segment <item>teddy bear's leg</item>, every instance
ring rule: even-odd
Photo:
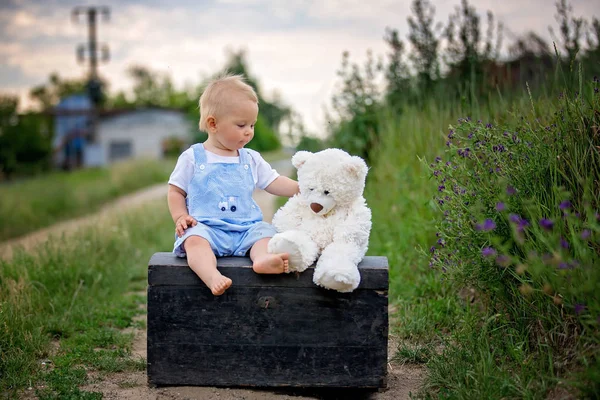
[[[318,255],[318,247],[310,237],[304,232],[297,230],[292,230],[278,233],[271,238],[268,245],[268,251],[271,253],[289,253],[289,272],[295,271],[302,272],[314,263]]]
[[[340,292],[350,292],[357,288],[360,282],[360,274],[357,265],[362,260],[364,253],[357,249],[355,245],[343,243],[336,243],[334,242],[324,249],[315,268],[313,282],[318,285],[327,288],[336,290]]]

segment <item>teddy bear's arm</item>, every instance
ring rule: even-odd
[[[370,233],[372,225],[371,220],[371,210],[363,203],[357,205],[352,209],[343,223],[337,226],[334,232],[333,243],[340,243],[351,245],[356,251],[355,256],[359,259],[355,262],[359,262],[364,256],[367,251]]]
[[[301,225],[302,221],[302,211],[298,194],[288,200],[274,215],[272,221],[272,225],[276,228],[278,232],[282,232],[294,229],[298,229]]]

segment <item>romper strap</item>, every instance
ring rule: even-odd
[[[249,158],[250,158],[246,149],[245,148],[241,148],[240,150],[239,148],[239,160],[240,164],[244,165],[249,164]]]
[[[196,165],[201,164],[206,164],[206,159],[207,161],[205,150],[202,143],[197,143],[192,146],[194,152],[195,162]]]

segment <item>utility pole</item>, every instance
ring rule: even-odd
[[[86,56],[86,49],[90,65],[87,87],[93,106],[89,139],[91,143],[95,142],[98,107],[101,102],[103,97],[102,88],[102,84],[98,76],[98,55],[99,57],[97,38],[97,18],[100,13],[103,16],[105,21],[108,21],[110,14],[110,9],[105,6],[94,7],[78,6],[72,10],[72,20],[78,23],[80,14],[87,15],[88,33],[88,41],[87,46],[82,44],[77,47],[77,58],[80,63],[85,62]],[[100,49],[102,61],[107,62],[109,59],[109,50],[107,45],[103,44]]]

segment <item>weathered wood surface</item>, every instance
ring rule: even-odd
[[[246,257],[224,257],[217,260],[217,266],[220,272],[233,280],[233,286],[256,287],[314,287],[313,278],[314,269],[312,266],[300,274],[258,275],[251,269],[252,261]],[[149,262],[148,281],[149,286],[175,286],[202,285],[201,281],[189,267],[185,258],[178,258],[173,253],[161,252],[153,255]],[[366,256],[358,266],[361,276],[361,283],[357,289],[364,289],[387,290],[388,284],[388,263],[386,257],[374,256]]]
[[[388,321],[387,274],[387,259],[383,257],[365,258],[361,266],[361,275],[371,283],[360,287],[352,293],[340,293],[315,286],[312,282],[312,269],[303,272],[299,278],[291,275],[268,276],[268,280],[252,279],[266,277],[254,273],[245,258],[219,258],[219,269],[234,280],[234,284],[221,296],[215,297],[187,266],[186,260],[161,254],[153,256],[149,264],[148,311],[148,380],[152,385],[246,386],[267,387],[281,386],[304,387],[357,387],[377,388],[386,386]],[[310,279],[304,280],[302,275],[308,275]]]

